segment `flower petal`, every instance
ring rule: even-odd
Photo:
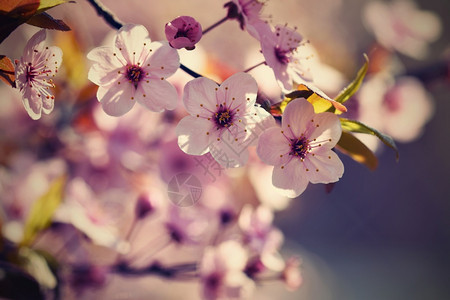
[[[33,50],[37,50],[38,52],[42,52],[44,48],[44,42],[46,38],[46,31],[43,29],[33,35],[27,43],[24,49],[24,52],[22,58],[26,63],[33,62],[34,62],[33,59],[37,53]]]
[[[104,87],[99,87],[97,94],[97,99],[101,102],[103,110],[109,115],[114,116],[119,116],[123,115],[129,111],[134,105],[136,101],[130,98],[134,96],[134,86],[131,84],[124,84],[120,85],[116,84],[112,84],[112,85]]]
[[[206,117],[211,117],[214,113],[216,109],[216,89],[218,89],[218,85],[210,79],[204,77],[200,77],[190,81],[185,85],[184,91],[183,102],[186,109],[191,115],[198,115]]]
[[[212,123],[205,119],[191,116],[186,116],[179,122],[176,128],[176,133],[178,137],[178,144],[181,150],[187,154],[196,155],[202,155],[208,152],[210,144],[212,129]]]
[[[272,177],[272,182],[275,187],[280,190],[279,192],[288,197],[293,198],[299,196],[306,188],[308,184],[308,180],[303,171],[302,165],[300,164],[298,160],[293,159],[282,168],[279,166],[275,166]]]
[[[42,109],[45,114],[48,114],[53,110],[54,106],[54,98],[50,98],[52,97],[50,96],[47,98],[46,96],[42,96]]]
[[[150,48],[152,51],[144,63],[145,70],[149,72],[150,76],[159,78],[162,77],[166,78],[174,74],[178,69],[180,65],[180,60],[178,52],[174,48],[170,47],[167,42],[153,42],[150,44]],[[150,64],[150,66],[146,65]]]
[[[314,155],[315,156],[309,155],[304,159],[304,168],[310,170],[306,173],[308,174],[308,178],[311,183],[329,183],[338,181],[342,177],[344,170],[344,166],[342,162],[338,156],[332,150],[327,150],[322,153]]]
[[[115,40],[115,46],[120,52],[126,61],[131,64],[137,64],[138,60],[142,57],[148,53],[142,53],[148,51],[144,44],[148,45],[152,42],[149,37],[147,29],[143,25],[127,24],[118,30]]]
[[[311,118],[315,121],[313,122],[314,126],[309,138],[311,140],[316,139],[321,142],[322,146],[325,146],[329,149],[333,148],[339,140],[342,133],[342,130],[339,119],[336,115],[332,113],[325,112],[323,113],[317,114]]]
[[[233,109],[237,107],[242,107],[241,110],[252,107],[255,103],[258,90],[258,87],[255,79],[250,75],[246,73],[241,72],[233,75],[228,78],[221,84],[217,93],[217,104],[223,104],[225,101],[230,109]]]
[[[259,138],[257,149],[257,153],[261,160],[265,163],[269,165],[280,166],[286,162],[289,158],[290,147],[289,143],[286,138],[281,132],[281,128],[279,126],[270,128],[263,132]]]
[[[282,121],[282,129],[287,133],[291,133],[293,134],[292,138],[297,138],[304,134],[306,135],[307,128],[312,128],[310,123],[314,116],[314,110],[312,105],[306,99],[302,98],[298,98],[293,100],[287,105],[283,114]]]
[[[99,47],[92,50],[87,54],[87,58],[95,62],[90,69],[88,75],[88,79],[94,83],[100,86],[109,84],[114,81],[117,81],[122,75],[118,74],[118,72],[123,66],[119,61],[113,54],[113,51],[111,47]]]
[[[210,147],[210,153],[218,163],[227,168],[231,168],[243,166],[248,160],[249,154],[247,150],[248,146],[245,140],[235,140],[235,135],[228,130],[224,130],[221,135],[220,140],[216,140]],[[238,129],[240,128],[233,126]]]
[[[23,98],[22,96],[22,101],[26,111],[33,120],[38,120],[41,116],[42,106],[42,102],[41,97],[38,96],[36,91],[34,89],[27,87],[24,91]]]
[[[141,82],[138,87],[136,91],[134,96],[136,100],[150,110],[156,112],[160,112],[165,109],[172,110],[176,108],[178,101],[178,94],[174,86],[165,80],[157,79],[149,79],[148,82]]]

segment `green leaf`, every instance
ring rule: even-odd
[[[39,14],[49,9],[64,3],[73,3],[76,1],[64,0],[41,0],[38,8],[36,14]]]
[[[390,136],[383,134],[376,130],[358,121],[346,119],[344,118],[340,118],[341,125],[343,130],[350,131],[350,132],[370,134],[376,136],[386,145],[394,150],[396,154],[396,159],[398,162],[399,158],[399,153],[396,145],[394,141]]]
[[[367,166],[371,170],[375,170],[378,165],[378,159],[370,149],[357,138],[353,135],[347,131],[343,131],[341,137],[336,146],[339,151],[347,155],[356,161]]]
[[[7,57],[3,55],[0,55],[0,80],[4,81],[4,82],[13,87],[15,87],[15,69],[14,65],[11,60]]]
[[[63,175],[53,181],[48,190],[41,198],[36,201],[31,209],[30,213],[25,226],[23,239],[20,246],[26,246],[30,245],[38,233],[50,225],[53,214],[60,204],[62,200],[63,195],[63,191],[65,184],[67,176]]]
[[[63,31],[69,31],[70,29],[71,28],[62,21],[63,20],[55,19],[51,16],[45,12],[42,13],[38,14],[37,14],[30,18],[26,23],[30,25],[36,26],[41,28],[58,30]]]
[[[366,74],[367,73],[369,60],[366,54],[364,54],[365,62],[358,72],[356,78],[337,95],[334,100],[337,102],[342,103],[346,102],[352,95],[356,93],[360,86]]]

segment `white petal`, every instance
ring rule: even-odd
[[[289,143],[286,138],[281,132],[281,127],[273,127],[266,130],[259,138],[257,149],[257,153],[260,158],[263,162],[267,164],[276,166],[280,166],[286,162],[289,158],[290,147]]]
[[[287,133],[292,133],[294,138],[300,138],[301,134],[305,134],[308,129],[312,127],[311,121],[314,116],[314,110],[312,105],[307,100],[303,98],[298,98],[300,99],[295,99],[289,103],[286,107],[282,117],[282,126],[283,130]]]
[[[147,61],[145,61],[143,65],[146,71],[148,70],[150,76],[159,78],[162,77],[166,78],[170,76],[175,73],[178,69],[180,65],[180,59],[177,50],[169,46],[168,42],[152,42],[149,47],[153,50],[148,57]],[[151,66],[147,66],[148,63]]]
[[[42,104],[43,102],[42,109],[45,114],[48,114],[53,110],[54,106],[54,99],[52,99],[49,95],[49,98],[48,98],[45,96],[43,96],[42,99]]]
[[[89,71],[88,75],[88,79],[94,83],[101,86],[110,84],[111,82],[116,81],[123,76],[118,73],[123,67],[123,66],[115,56],[113,56],[113,51],[111,47],[99,47],[92,50],[88,53],[87,58],[95,62]]]
[[[186,116],[179,122],[176,128],[176,133],[178,137],[178,144],[181,150],[188,154],[195,155],[203,155],[209,151],[210,141],[212,134],[213,126],[212,122],[205,119],[191,116]]]
[[[309,137],[310,140],[317,139],[321,144],[329,149],[333,148],[339,140],[342,133],[342,130],[339,119],[335,114],[326,112],[324,113],[316,114],[313,118],[314,122],[313,123],[314,127]]]
[[[109,115],[114,116],[119,116],[123,115],[129,111],[134,105],[136,101],[131,99],[134,94],[134,85],[126,83],[119,85],[115,83],[111,85],[106,87],[99,87],[97,94],[97,99],[101,102],[103,110]]]
[[[230,109],[238,107],[242,110],[248,107],[252,107],[255,103],[258,89],[257,84],[254,78],[250,75],[246,73],[241,72],[235,74],[228,78],[221,84],[219,89],[217,93],[217,98],[221,105],[225,101]]]
[[[306,188],[308,184],[308,180],[303,171],[303,169],[300,160],[294,159],[287,164],[282,168],[279,166],[275,166],[272,177],[272,182],[275,187],[280,190],[279,192],[288,197],[293,198],[299,196]]]
[[[145,80],[139,83],[138,89],[136,90],[135,97],[139,103],[143,105],[150,110],[156,112],[160,112],[165,109],[172,110],[176,108],[178,101],[178,94],[176,90],[168,81],[159,79],[149,79],[148,82]]]
[[[235,136],[228,131],[224,130],[222,133],[219,141],[215,140],[213,144],[210,147],[210,153],[218,163],[227,168],[231,168],[238,167],[245,165],[248,160],[249,154],[247,149],[249,145],[244,141],[240,140],[236,141]]]
[[[115,45],[116,49],[120,52],[127,62],[132,64],[136,64],[141,56],[143,51],[148,51],[144,44],[149,45],[151,42],[150,38],[149,38],[147,29],[143,25],[126,24],[118,31],[116,37],[115,41]]]
[[[43,51],[44,47],[44,42],[46,38],[46,31],[43,29],[33,35],[27,43],[24,49],[23,58],[23,59],[26,63],[31,62],[33,62],[33,58],[34,58],[36,54],[34,50],[40,51],[39,52]]]
[[[209,117],[213,115],[216,109],[216,89],[218,89],[218,85],[213,81],[209,79],[204,77],[200,77],[190,81],[185,86],[184,91],[183,102],[186,109],[190,114],[194,116],[198,114],[201,116]]]
[[[308,179],[311,183],[329,183],[338,181],[342,176],[344,171],[344,167],[342,162],[336,154],[332,150],[328,150],[314,156],[310,154],[305,158],[304,163],[304,168],[310,171],[306,172]]]
[[[38,120],[41,116],[42,106],[42,102],[41,97],[38,97],[36,91],[28,87],[26,88],[25,88],[22,100],[24,106],[26,111],[33,120]]]

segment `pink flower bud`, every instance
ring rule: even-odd
[[[202,28],[200,24],[194,18],[187,16],[180,16],[165,25],[165,31],[166,37],[172,47],[178,49],[185,48],[188,50],[192,50],[195,48],[195,44],[201,39],[202,35]]]

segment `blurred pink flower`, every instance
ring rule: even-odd
[[[143,105],[148,109],[155,112],[160,112],[166,109],[171,110],[175,109],[178,99],[178,95],[175,88],[165,79],[175,73],[179,66],[179,57],[177,51],[169,46],[166,42],[151,42],[146,28],[141,25],[126,24],[117,32],[113,46],[105,46],[96,48],[90,51],[86,57],[95,62],[89,71],[88,78],[99,86],[97,97],[106,113],[113,116],[120,116],[128,112],[134,105],[136,101]]]
[[[206,248],[200,264],[199,270],[200,278],[202,286],[203,298],[207,300],[220,299],[239,299],[248,297],[254,287],[254,283],[243,273],[248,257],[246,251],[240,244],[235,241],[230,240],[222,243],[216,247],[210,247]]]
[[[165,33],[166,37],[169,42],[170,46],[176,49],[186,48],[188,50],[192,50],[195,48],[195,44],[198,43],[202,36],[202,28],[200,23],[193,18],[189,16],[180,16],[165,25]]]
[[[226,3],[224,7],[228,8],[228,18],[232,19],[236,19],[239,23],[242,30],[246,29],[253,37],[258,38],[258,33],[253,26],[256,24],[265,23],[260,17],[261,11],[265,4],[264,2],[256,0],[233,0]]]
[[[46,30],[41,30],[34,34],[26,45],[20,61],[16,61],[16,67],[15,72],[17,88],[21,91],[23,104],[30,117],[35,120],[40,119],[42,111],[47,115],[54,109],[54,96],[49,90],[50,87],[55,87],[51,77],[55,76],[62,61],[62,53],[61,49],[55,46],[49,47],[44,47],[44,43],[46,36]]]
[[[428,44],[436,40],[441,35],[441,22],[436,14],[418,9],[413,1],[406,1],[401,0],[387,3],[379,1],[374,1],[367,3],[363,12],[364,19],[367,26],[374,34],[378,42],[390,50],[396,50],[404,54],[418,59],[423,58],[428,54],[429,48]]]
[[[198,78],[191,81],[185,86],[183,99],[186,109],[191,115],[183,118],[175,129],[178,136],[178,144],[184,152],[193,155],[202,155],[209,152],[220,165],[227,167],[236,167],[244,165],[248,159],[248,152],[247,148],[257,137],[257,126],[266,119],[271,117],[265,110],[260,107],[255,106],[256,97],[258,88],[256,82],[250,75],[243,73],[236,73],[227,79],[219,86],[213,81],[207,78]]]
[[[257,28],[260,37],[261,49],[267,65],[271,67],[279,84],[283,90],[288,91],[293,90],[293,83],[302,83],[313,80],[312,79],[309,68],[301,60],[306,60],[308,57],[300,57],[299,49],[302,45],[302,36],[293,29],[286,26],[277,25],[274,30],[269,26],[258,26]]]
[[[167,219],[165,222],[165,226],[167,230],[172,241],[178,244],[184,244],[182,245],[191,244],[197,244],[205,235],[208,228],[208,223],[207,216],[203,214],[199,211],[189,209],[185,207],[182,208],[172,205],[168,209]]]
[[[283,235],[280,230],[276,229],[272,224],[273,218],[273,212],[268,207],[260,206],[254,208],[250,205],[246,205],[242,210],[239,219],[239,226],[243,233],[245,243],[248,244],[249,248],[255,251],[259,254],[262,254],[266,252],[271,254],[278,250],[283,241]]]
[[[342,131],[339,119],[335,114],[324,112],[315,115],[313,107],[307,100],[300,98],[292,101],[287,105],[283,114],[281,130],[277,127],[273,127],[265,131],[260,137],[257,152],[262,161],[267,164],[275,166],[272,178],[273,185],[279,189],[281,193],[289,197],[296,197],[304,191],[309,183],[328,183],[338,181],[343,174],[345,168],[338,156],[331,150],[339,140]]]
[[[383,76],[375,76],[368,79],[363,85],[358,93],[358,119],[363,122],[389,135],[396,140],[403,142],[411,142],[420,136],[423,131],[423,127],[430,119],[433,115],[434,109],[434,104],[430,95],[420,81],[412,77],[402,77],[395,79]]]
[[[302,275],[301,275],[299,267],[301,262],[299,258],[295,257],[290,257],[286,262],[285,267],[283,271],[281,276],[288,290],[293,291],[299,288],[303,281]]]

